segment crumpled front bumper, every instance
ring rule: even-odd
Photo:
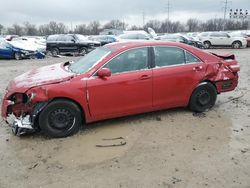
[[[12,105],[13,103],[13,101],[4,99],[3,98],[1,110],[1,115],[2,117],[6,122],[7,118],[7,112],[8,106]]]
[[[19,118],[16,118],[11,126],[13,134],[19,136],[24,134],[31,133],[35,132],[35,130],[32,126],[32,124],[30,120],[30,116],[28,114],[27,116]]]

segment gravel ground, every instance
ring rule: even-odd
[[[106,187],[110,188],[117,187],[139,187],[194,188],[208,187],[215,188],[250,188],[250,82],[250,68],[249,64],[250,54],[250,49],[233,50],[229,49],[215,49],[210,51],[220,52],[225,51],[234,53],[241,66],[239,86],[235,91],[219,95],[216,105],[212,110],[196,117],[186,109],[175,109],[104,121],[88,125],[87,130],[82,130],[77,134],[71,137],[63,139],[51,139],[39,134],[21,137],[12,136],[10,129],[1,119],[0,134],[0,188],[17,187],[23,188],[44,187]],[[50,64],[76,59],[78,57],[63,57],[61,58],[50,58],[42,60],[24,60],[20,61],[8,60],[0,60],[0,97],[2,97],[8,82],[16,76],[30,69]],[[103,138],[113,138],[116,137],[124,137],[127,143],[124,147],[98,148],[95,144],[103,144]],[[236,97],[240,99],[231,100]]]

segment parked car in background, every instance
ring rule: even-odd
[[[162,40],[163,40],[175,42],[179,42],[194,46],[200,48],[204,48],[204,45],[198,40],[193,39],[193,38],[186,35],[177,33],[178,34],[168,34],[161,36],[157,39]]]
[[[247,43],[247,47],[250,47],[250,33],[249,36],[244,32],[238,31],[234,31],[236,32],[229,32],[229,35],[232,37],[244,37],[246,39]]]
[[[230,47],[238,49],[239,48],[244,48],[247,46],[247,42],[245,38],[241,36],[235,36],[237,37],[231,36],[225,32],[208,32],[203,35],[199,35],[200,40],[202,41],[205,47],[206,48],[210,48],[211,46],[224,47]]]
[[[88,53],[94,49],[98,47],[100,47],[100,42],[95,41],[91,41],[86,37],[82,35],[78,34],[60,34],[58,35],[51,35],[47,37],[46,46],[46,50],[52,54],[52,56],[56,56],[60,54],[73,54],[78,53],[76,54],[84,55]]]
[[[28,37],[19,37],[17,38],[13,38],[11,42],[10,40],[10,43],[14,43],[18,44],[19,42],[19,45],[24,46],[29,46],[27,47],[34,49],[32,50],[38,51],[42,53],[46,54],[46,42],[45,44],[34,38]],[[15,41],[17,42],[14,42]]]
[[[144,40],[149,40],[153,39],[151,35],[144,31],[125,31],[127,32],[123,34],[118,36],[117,40],[120,42],[125,41],[129,41]]]
[[[35,49],[31,47],[26,46],[17,41],[7,41],[3,39],[0,39],[0,58],[3,59],[14,59],[18,60],[28,58],[38,58],[40,59],[45,57],[45,54],[41,52],[40,52]]]
[[[117,40],[115,36],[109,35],[99,35],[95,36],[92,36],[88,38],[91,40],[100,42],[101,46],[105,45],[110,43],[117,42]]]
[[[10,41],[12,41],[13,38],[18,38],[20,36],[16,35],[6,35],[5,38],[5,40]]]
[[[27,132],[41,129],[46,134],[52,137],[65,137],[73,134],[78,131],[82,124],[111,118],[176,107],[187,107],[196,112],[202,112],[207,110],[214,106],[218,94],[225,92],[234,90],[238,82],[238,77],[239,65],[232,54],[223,55],[213,54],[185,44],[174,42],[152,41],[140,41],[138,42],[128,42],[108,44],[93,51],[75,62],[69,62],[47,66],[30,71],[16,78],[9,83],[2,104],[2,116],[4,120],[8,120],[8,116],[14,115],[16,119],[12,125],[14,134],[22,134]]]

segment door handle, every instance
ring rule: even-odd
[[[148,75],[143,75],[138,79],[142,80],[145,80],[150,79],[150,76]]]
[[[194,71],[200,71],[204,68],[201,66],[196,66],[198,67],[194,67],[193,70]]]

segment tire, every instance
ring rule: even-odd
[[[211,42],[207,41],[206,41],[202,44],[204,44],[204,48],[207,49],[209,49],[211,46]]]
[[[74,134],[77,133],[82,123],[82,116],[81,111],[78,106],[74,103],[70,101],[66,100],[55,100],[48,104],[39,116],[39,124],[42,131],[47,135],[51,137],[57,138],[66,137]]]
[[[22,58],[21,53],[17,52],[14,53],[14,58],[17,60],[21,60]]]
[[[236,41],[232,43],[232,48],[237,49],[241,48],[242,47],[242,43],[240,41]]]
[[[59,50],[57,48],[53,48],[51,51],[51,55],[54,57],[58,56],[59,54]]]
[[[82,56],[86,55],[88,51],[87,48],[83,47],[81,49],[80,47],[79,54]]]
[[[198,112],[203,112],[208,110],[212,108],[214,105],[216,101],[217,97],[217,93],[216,89],[214,85],[208,82],[203,82],[205,83],[200,84],[193,92],[191,96],[189,104],[189,108],[193,111]]]

